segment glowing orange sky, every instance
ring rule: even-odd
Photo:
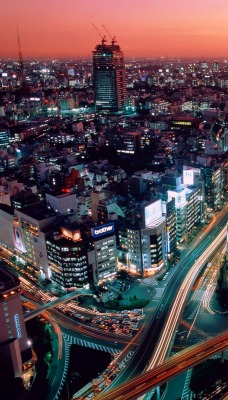
[[[1,0],[0,35],[0,57],[18,57],[18,52],[16,32],[16,23],[18,23],[23,57],[86,57],[91,56],[92,51],[100,39],[97,33],[92,27],[92,22],[102,31],[102,23],[106,26],[112,34],[115,34],[126,57],[139,56],[158,57],[162,56],[187,57],[228,57],[228,0],[76,0]]]

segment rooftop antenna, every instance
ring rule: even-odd
[[[18,27],[18,24],[16,24],[17,30],[18,51],[19,57],[19,61],[18,76],[20,80],[20,95],[23,96],[23,95],[27,96],[29,92],[29,89],[26,80],[26,74],[24,62],[22,54],[20,39]]]
[[[107,28],[102,24],[103,29],[104,28],[111,40],[111,44],[114,45],[116,42],[116,37],[111,35]]]
[[[96,26],[92,23],[93,28],[94,28],[101,38],[102,39],[102,43],[103,45],[106,41],[107,43],[106,35],[102,35]]]

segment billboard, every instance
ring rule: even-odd
[[[98,238],[102,236],[114,233],[114,224],[112,223],[108,223],[110,224],[106,224],[98,226],[97,226],[91,230],[92,234],[92,235],[94,238]]]
[[[184,166],[183,169],[183,183],[186,185],[193,185],[194,183],[194,169],[189,167]]]
[[[175,207],[183,207],[185,205],[186,201],[186,189],[179,191],[174,191],[168,190],[168,199],[174,198],[175,200]]]
[[[162,203],[160,199],[152,203],[145,207],[144,211],[145,219],[145,227],[149,226],[156,220],[162,217]]]
[[[14,317],[15,326],[17,334],[17,338],[20,339],[22,338],[21,326],[20,325],[19,314],[15,314]]]
[[[71,230],[64,227],[61,227],[61,231],[62,235],[69,239],[74,240],[72,241],[77,241],[81,240],[81,234],[80,230]]]
[[[177,193],[176,197],[175,198],[175,206],[178,207],[183,206],[186,202],[186,194],[185,190],[182,191]]]
[[[23,240],[22,236],[22,232],[18,229],[14,227],[13,229],[14,231],[14,240],[15,246],[18,250],[23,251],[24,251]]]

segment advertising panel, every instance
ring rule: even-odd
[[[20,339],[22,338],[21,326],[20,325],[19,315],[17,314],[15,314],[14,317],[15,326],[17,334],[17,338]]]
[[[183,206],[186,202],[186,191],[184,190],[182,191],[177,193],[175,199],[175,206],[178,207]]]
[[[97,226],[94,228],[92,228],[92,235],[94,238],[98,238],[105,235],[109,234],[114,233],[114,224],[112,223],[108,223],[110,224],[106,224],[98,226]]]
[[[162,204],[160,199],[152,203],[145,207],[145,225],[146,227],[151,225],[154,221],[162,217]]]
[[[64,235],[66,238],[71,239],[74,241],[78,241],[81,240],[81,234],[80,230],[73,230],[73,231],[64,227],[61,227],[61,231],[62,235]]]
[[[14,227],[13,229],[14,231],[14,240],[15,246],[18,250],[23,251],[24,248],[23,243],[22,232],[18,229]]]
[[[182,207],[186,202],[186,189],[185,189],[181,191],[172,191],[168,190],[168,199],[174,198],[175,200],[175,207]]]
[[[194,183],[194,170],[195,169],[191,168],[184,166],[183,169],[183,183],[186,185],[193,185]]]

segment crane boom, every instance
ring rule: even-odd
[[[102,39],[102,43],[103,45],[106,41],[107,43],[106,35],[102,35],[98,29],[94,24],[93,22],[92,25],[93,27]]]
[[[111,35],[107,28],[102,24],[102,26],[105,30],[109,36],[111,40],[112,44],[116,43],[116,37]]]

